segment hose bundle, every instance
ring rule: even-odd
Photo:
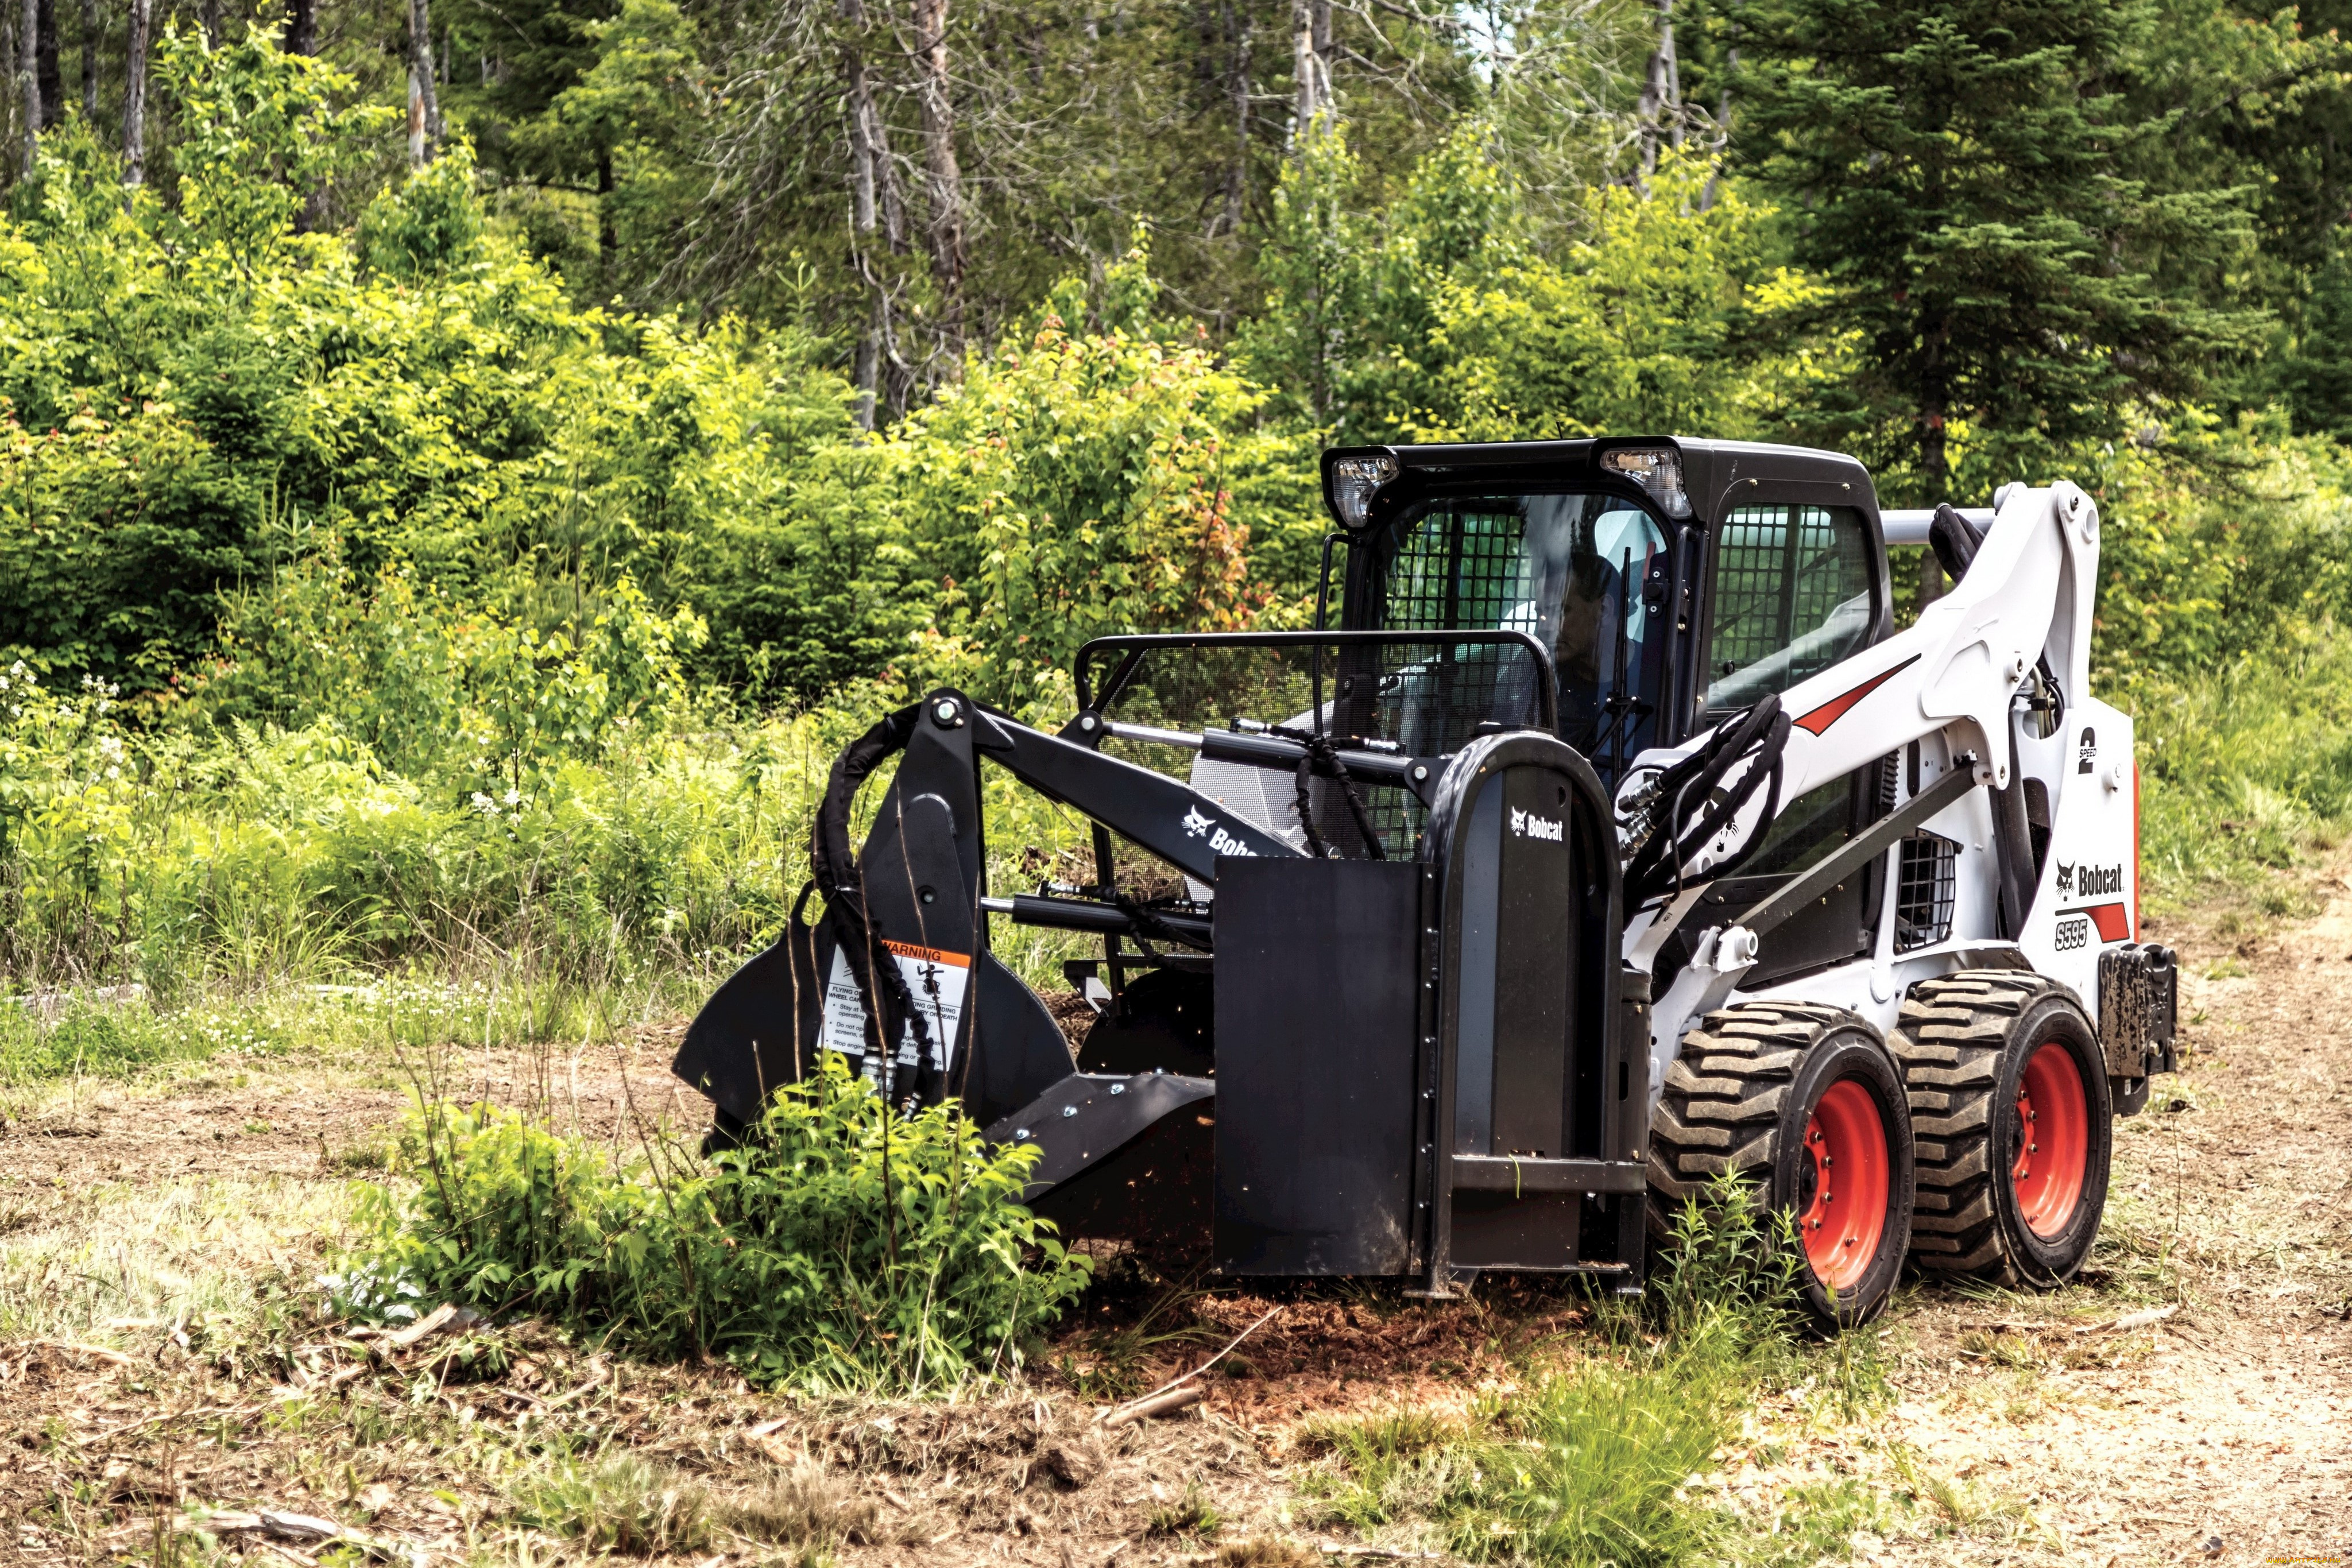
[[[827,901],[824,919],[833,924],[838,950],[845,955],[860,997],[870,1060],[877,1063],[877,1084],[893,1103],[929,1101],[938,1087],[939,1071],[928,1018],[914,998],[898,964],[869,923],[862,870],[848,841],[851,808],[859,788],[875,768],[907,745],[920,717],[920,703],[889,714],[837,757],[811,828],[809,854],[814,877]],[[896,1081],[897,1041],[911,1028],[916,1048],[915,1077],[902,1094]]]
[[[1385,847],[1360,793],[1331,738],[1324,733],[1276,725],[1269,733],[1301,743],[1306,751],[1297,766],[1295,805],[1310,856],[1328,859],[1328,849],[1313,820],[1310,782],[1316,771],[1327,771],[1338,780],[1352,820],[1372,860],[1386,860]]]
[[[1644,789],[1643,807],[1628,832],[1630,841],[1623,879],[1628,909],[1680,892],[1687,862],[1738,815],[1760,788],[1769,790],[1756,830],[1730,856],[1708,869],[1711,877],[1730,874],[1752,854],[1777,813],[1783,774],[1783,755],[1791,726],[1777,695],[1769,695],[1718,727],[1696,751],[1669,765]],[[1745,759],[1751,765],[1727,790],[1722,788],[1724,779]],[[1693,812],[1696,821],[1684,826]]]

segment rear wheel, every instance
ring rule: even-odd
[[[2073,1278],[2090,1254],[2103,1215],[2112,1149],[2112,1102],[2103,1053],[2089,1022],[2069,993],[2039,977],[2014,971],[1974,971],[1914,985],[1891,1043],[1903,1067],[1918,1145],[1918,1207],[1911,1246],[1922,1270],[1977,1277],[2012,1286],[2053,1288]]]
[[[1670,1233],[1675,1211],[1721,1173],[1737,1173],[1761,1189],[1770,1206],[1792,1216],[1803,1250],[1802,1293],[1808,1312],[1822,1326],[1851,1326],[1878,1313],[1893,1291],[1909,1242],[1913,1189],[1912,1134],[1900,1071],[1874,1030],[1856,1014],[1820,1005],[1750,1002],[1710,1014],[1686,1037],[1654,1116],[1649,1166],[1650,1218],[1654,1237]]]

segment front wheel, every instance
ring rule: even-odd
[[[2096,1034],[2071,996],[2040,977],[2011,971],[1978,971],[1918,983],[1906,998],[1893,1044],[1905,1072],[1918,1142],[1920,1213],[1914,1227],[1913,1255],[1923,1271],[1969,1275],[2012,1286],[2052,1289],[2074,1278],[2093,1249],[2103,1216],[2112,1150],[2113,1094]]]
[[[1685,1039],[1653,1120],[1649,1181],[1652,1233],[1670,1229],[1675,1209],[1720,1173],[1738,1173],[1760,1187],[1770,1207],[1790,1217],[1804,1257],[1799,1291],[1809,1315],[1822,1328],[1851,1327],[1877,1314],[1890,1297],[1911,1240],[1915,1159],[1908,1110],[1899,1068],[1874,1029],[1851,1011],[1817,1005],[1749,1002],[1710,1014]]]

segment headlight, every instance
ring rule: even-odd
[[[1362,529],[1368,522],[1371,503],[1379,488],[1393,479],[1399,471],[1395,459],[1386,455],[1341,457],[1332,464],[1332,504],[1341,524],[1351,531]]]
[[[1685,487],[1679,452],[1673,447],[1629,447],[1608,450],[1600,456],[1601,468],[1632,479],[1673,517],[1685,520],[1692,516],[1692,507]]]

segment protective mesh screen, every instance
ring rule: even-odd
[[[1514,727],[1539,722],[1540,665],[1525,645],[1468,643],[1436,636],[1365,645],[1332,643],[1320,646],[1320,685],[1325,730],[1341,742],[1371,741],[1413,756],[1457,752],[1486,720]],[[1306,645],[1213,644],[1151,648],[1116,691],[1097,695],[1107,717],[1183,732],[1226,726],[1237,718],[1305,729],[1314,727],[1315,650]],[[1281,837],[1299,839],[1291,774],[1210,761],[1172,747],[1114,739],[1107,750],[1180,777]],[[1390,854],[1411,853],[1423,818],[1419,803],[1402,789],[1359,784]],[[1365,852],[1336,780],[1318,779],[1311,786],[1316,823],[1325,840],[1352,857]]]
[[[1383,623],[1391,630],[1495,627],[1524,591],[1520,512],[1435,511],[1419,519],[1391,561]]]
[[[1795,506],[1759,506],[1734,509],[1718,531],[1715,560],[1712,630],[1709,643],[1707,706],[1716,710],[1739,706],[1790,686],[1842,660],[1863,643],[1872,616],[1868,544],[1859,517],[1850,509]]]
[[[1949,940],[1954,915],[1957,843],[1929,832],[1918,832],[1902,841],[1899,846],[1895,946],[1896,952],[1907,952]]]

